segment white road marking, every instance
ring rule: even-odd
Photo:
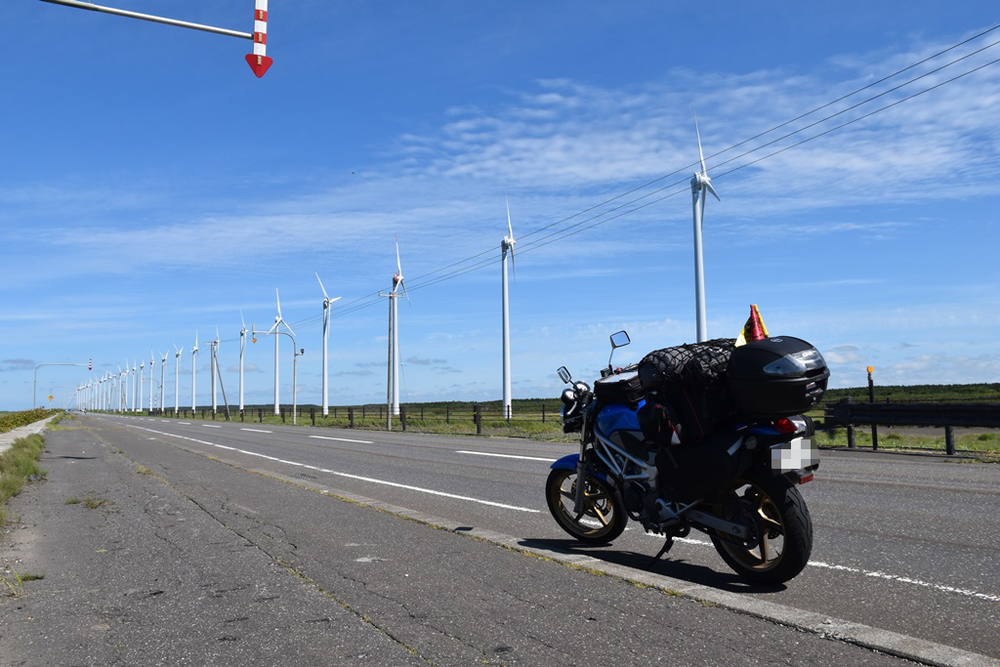
[[[260,453],[198,439],[182,435],[158,431],[140,426],[131,427],[171,437],[186,440],[221,449],[240,453],[276,462],[350,479],[444,497],[471,502],[506,509],[531,513],[541,513],[541,510],[518,506],[430,489],[332,470],[298,462],[274,457]]]
[[[249,428],[245,428],[241,427],[240,430],[253,432],[264,433],[270,434],[272,431],[260,429]]]
[[[1000,595],[993,595],[966,589],[958,588],[893,574],[881,572],[811,560],[807,562],[808,567],[813,567],[851,573],[869,577],[909,584],[944,592],[958,594],[994,602],[1000,602]],[[687,538],[673,538],[678,542],[703,546],[714,546],[710,541]],[[662,536],[650,533],[644,535],[663,540]]]
[[[456,450],[456,453],[472,455],[486,456],[537,461],[548,462],[553,462],[558,459],[549,458],[526,456],[484,452],[479,452],[463,450]]]
[[[344,438],[325,436],[314,435],[310,435],[309,438],[328,440],[346,442],[362,444],[374,444],[374,442],[372,441],[361,440]]]
[[[191,425],[191,423],[190,422],[186,422],[180,421],[182,422],[178,422],[178,424],[187,425]]]
[[[202,426],[210,428],[220,428],[222,427],[218,425],[206,424],[202,424]]]

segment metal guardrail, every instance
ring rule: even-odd
[[[873,449],[878,449],[877,425],[898,425],[940,427],[944,428],[946,452],[950,455],[955,454],[953,426],[1000,428],[1000,403],[946,403],[942,402],[926,403],[861,403],[845,399],[837,403],[826,404],[824,408],[824,423],[827,428],[842,426],[847,427],[848,447],[854,448],[853,426],[858,425],[871,425]]]

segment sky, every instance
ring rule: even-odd
[[[516,240],[511,305],[513,397],[557,397],[561,387],[554,368],[566,364],[577,377],[592,377],[607,362],[609,333],[626,328],[633,343],[615,354],[618,365],[639,360],[647,351],[696,339],[690,178],[698,156],[694,120],[698,119],[709,173],[722,200],[705,204],[704,251],[709,337],[735,337],[756,303],[771,334],[794,335],[812,342],[830,363],[832,387],[862,386],[870,364],[877,384],[1000,382],[1000,232],[1000,62],[1000,29],[975,37],[998,24],[995,2],[606,2],[270,0],[268,29],[271,71],[257,80],[242,59],[252,45],[244,40],[27,0],[4,7],[8,30],[0,47],[2,141],[0,178],[0,411],[31,407],[36,365],[93,360],[94,367],[38,367],[38,402],[71,407],[76,386],[136,362],[165,354],[167,406],[172,406],[174,353],[180,347],[180,404],[191,405],[191,345],[199,335],[198,405],[209,403],[207,344],[219,330],[224,386],[235,404],[241,319],[266,330],[275,318],[275,288],[299,346],[298,401],[319,402],[322,298],[315,272],[336,297],[330,339],[330,404],[385,401],[388,302],[376,294],[391,287],[397,238],[409,297],[399,302],[401,401],[494,400],[501,396],[500,241],[506,231],[506,197]],[[252,0],[106,0],[103,4],[238,30],[251,31]],[[246,402],[272,402],[273,342],[263,336],[246,347]],[[281,341],[281,402],[291,400],[291,342]]]

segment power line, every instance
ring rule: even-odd
[[[637,197],[595,214],[566,227],[555,230],[520,247],[520,255],[635,212],[686,191],[686,187],[679,190],[672,189],[686,183],[686,178],[651,190]],[[717,157],[764,136],[904,73],[1000,28],[997,24],[975,35],[897,70],[879,79],[712,154],[708,158]],[[998,40],[852,105],[714,165],[715,168],[733,162],[857,108],[1000,44]],[[840,129],[997,63],[999,59],[989,62],[848,121],[716,175],[720,178]],[[407,291],[416,291],[474,271],[494,263],[494,258],[479,259],[495,250],[490,248],[419,275],[412,279]],[[694,162],[557,220],[522,235],[519,240],[528,238],[649,187],[698,164]],[[347,301],[337,309],[337,316],[342,317],[372,306],[381,300],[377,291]],[[318,322],[322,316],[313,316],[293,322],[297,326]],[[668,190],[666,194],[640,204],[641,201]]]

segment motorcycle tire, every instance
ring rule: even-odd
[[[729,520],[753,522],[758,537],[749,544],[736,538],[713,531],[709,534],[716,549],[725,562],[743,578],[751,582],[769,584],[781,584],[798,575],[806,565],[811,554],[813,534],[811,518],[804,500],[795,485],[785,477],[758,472],[738,481],[731,491],[723,512]]]
[[[549,474],[546,484],[546,498],[548,507],[553,517],[563,530],[581,542],[589,544],[608,544],[622,534],[627,524],[628,517],[614,489],[606,482],[596,477],[588,476],[586,483],[583,513],[578,516],[573,512],[577,479],[577,470],[553,469]]]

